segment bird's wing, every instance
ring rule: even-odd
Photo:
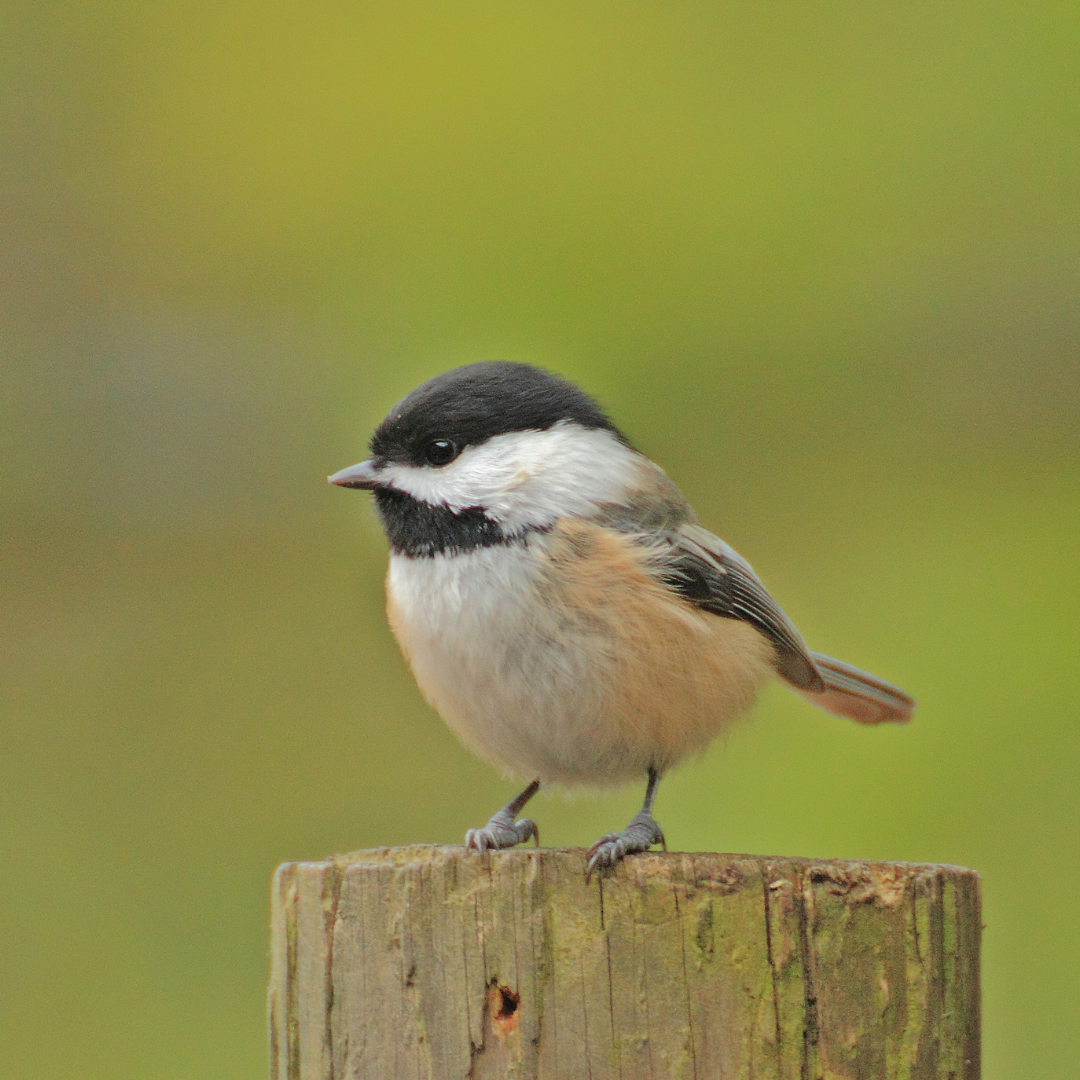
[[[685,524],[668,534],[670,546],[666,545],[659,560],[661,574],[666,584],[686,600],[701,609],[720,616],[746,621],[765,635],[774,647],[776,655],[774,664],[780,676],[801,690],[821,693],[827,689],[826,682],[799,632],[770,595],[748,562],[723,541],[697,524]]]

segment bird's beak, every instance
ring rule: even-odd
[[[373,490],[381,486],[378,478],[379,466],[374,459],[368,459],[359,463],[341,470],[328,477],[328,482],[343,487],[368,490]]]

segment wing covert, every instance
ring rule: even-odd
[[[775,665],[779,674],[801,690],[822,691],[826,686],[799,632],[770,595],[747,561],[720,539],[700,526],[687,524],[671,533],[671,547],[662,557],[662,574],[666,583],[688,601],[701,609],[723,617],[740,619],[751,624],[769,639],[776,651]]]

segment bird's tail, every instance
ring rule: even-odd
[[[885,722],[905,723],[911,718],[915,705],[914,700],[898,688],[870,674],[845,663],[819,653],[810,653],[812,658],[825,683],[825,689],[820,692],[795,688],[806,700],[832,714],[849,718],[863,724],[873,725]]]

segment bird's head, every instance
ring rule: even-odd
[[[490,543],[551,526],[562,517],[591,515],[601,506],[619,503],[634,485],[644,461],[592,398],[568,381],[531,365],[504,361],[479,362],[446,372],[419,386],[393,408],[372,436],[370,457],[327,478],[334,484],[373,491],[382,520],[393,545],[400,550],[406,524],[429,533],[415,553],[428,554],[477,544],[456,542],[450,533],[463,529],[480,543]]]

